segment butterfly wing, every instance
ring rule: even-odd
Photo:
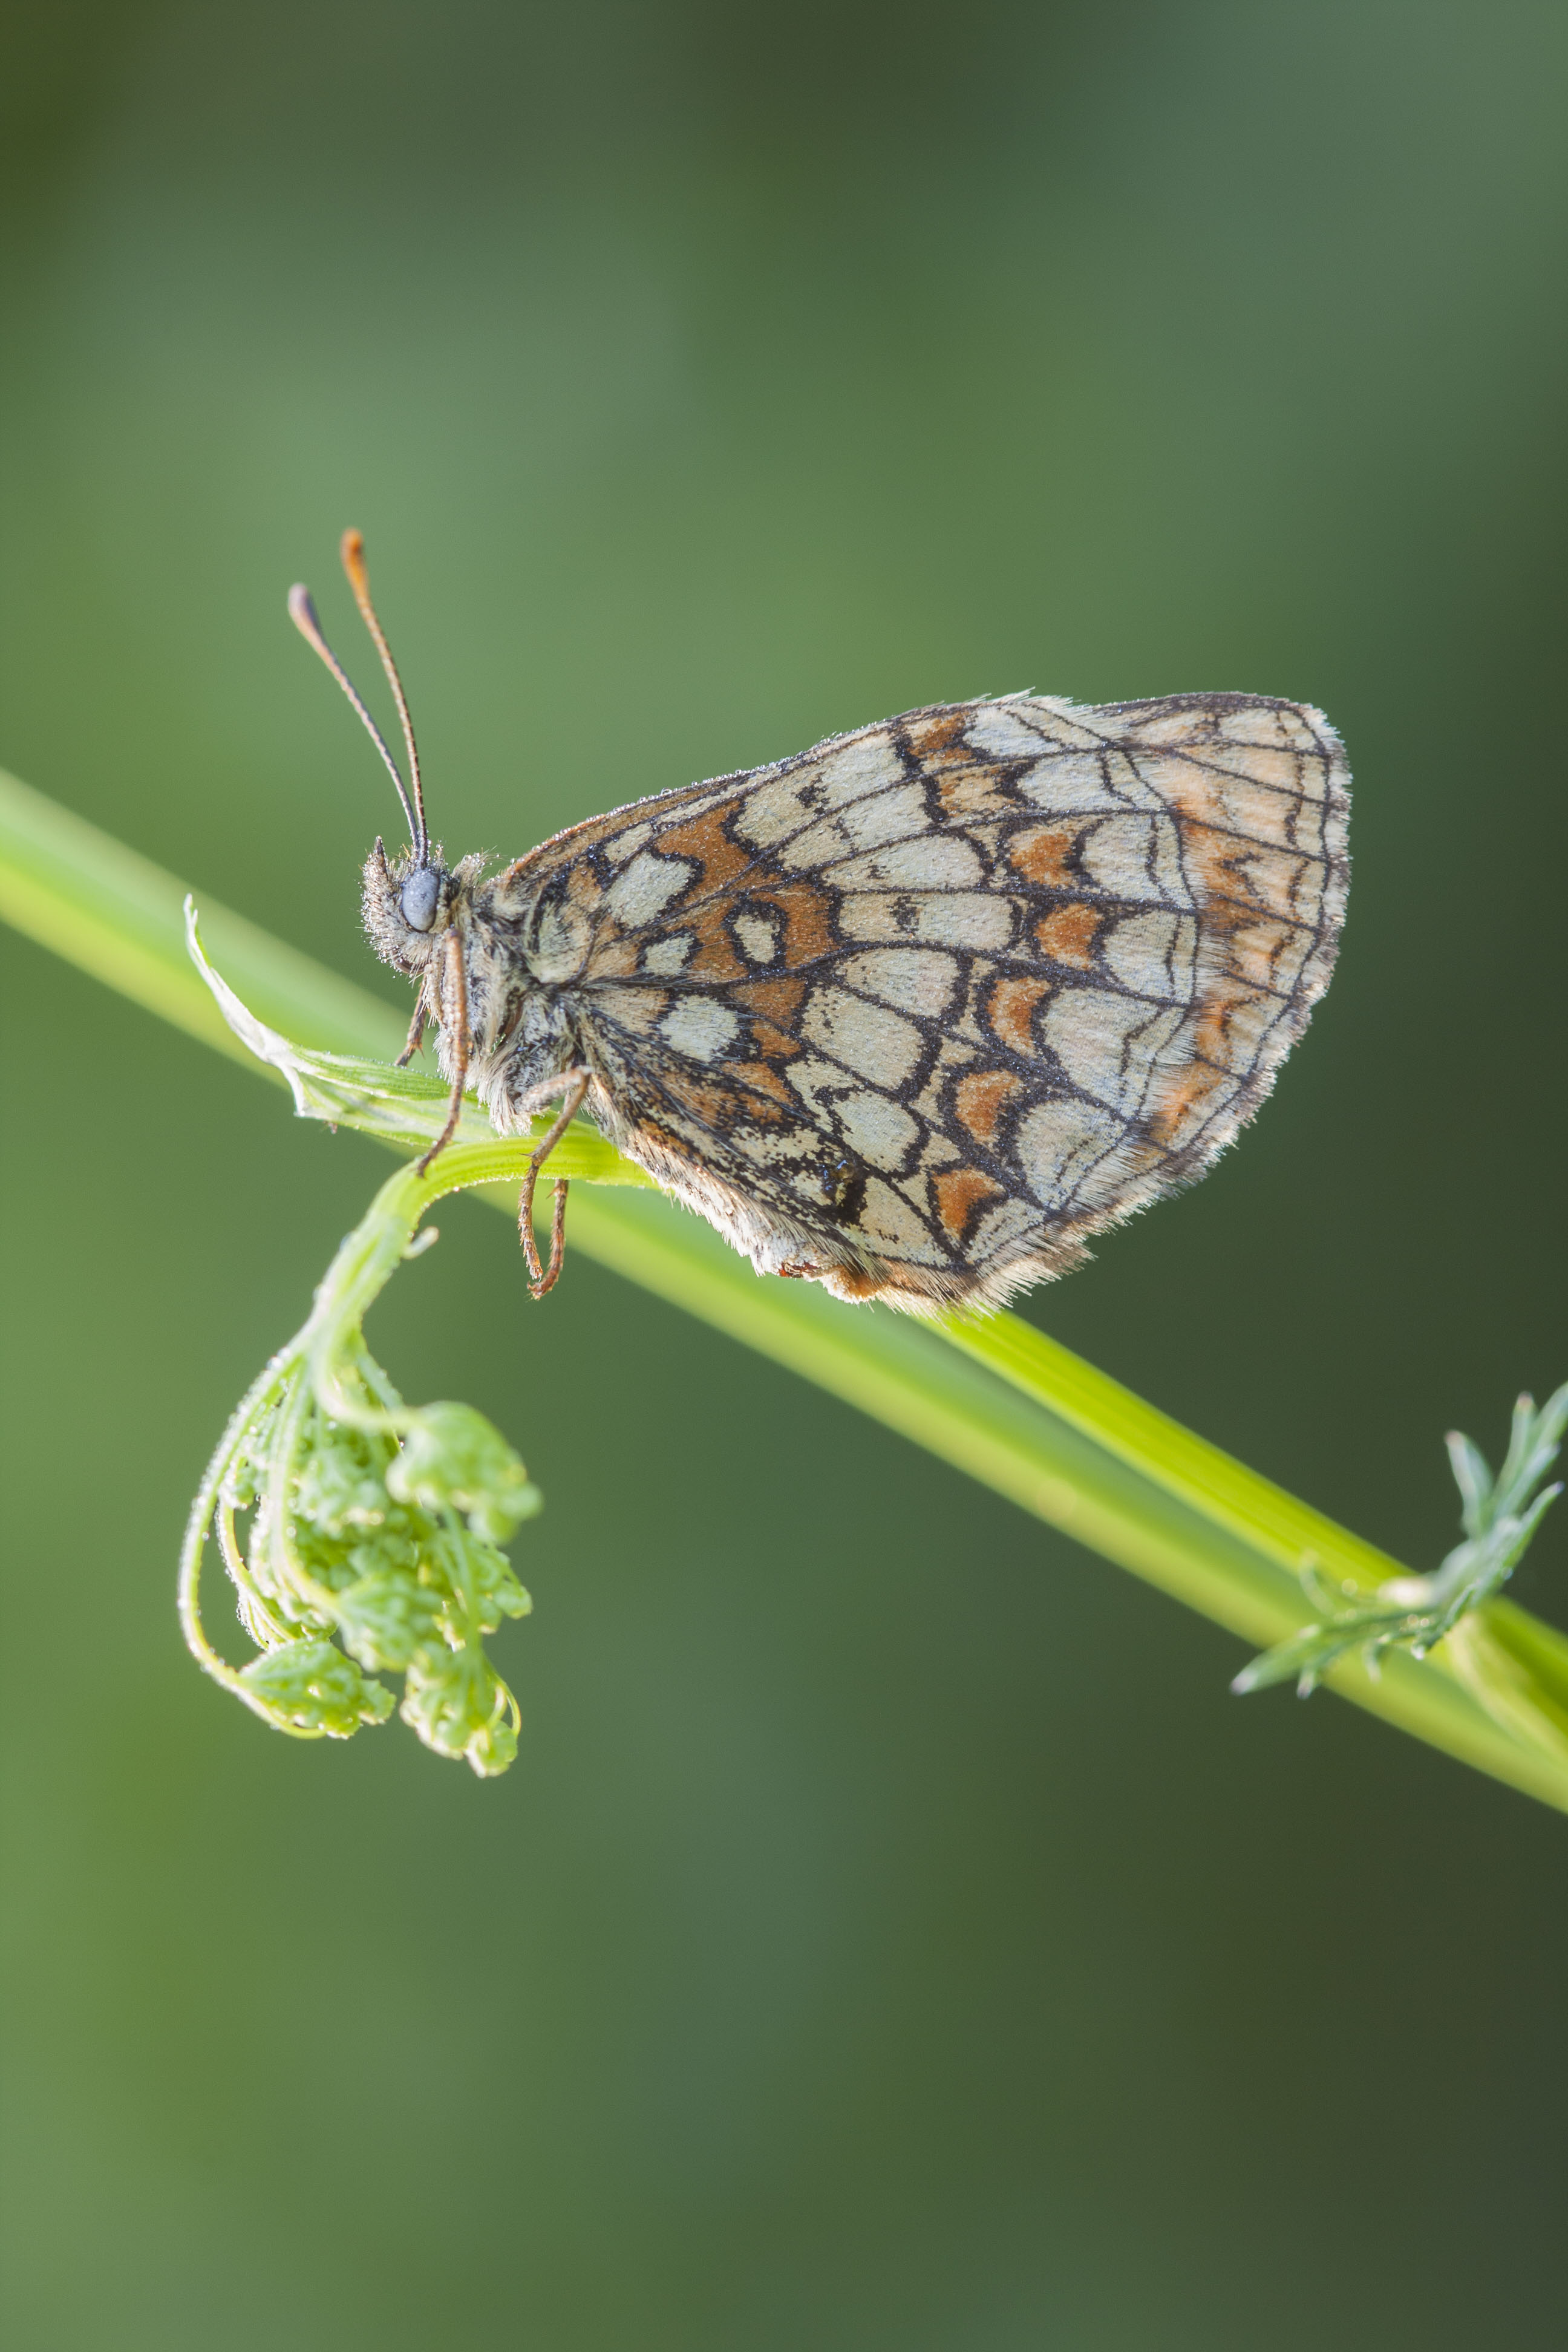
[[[794,760],[647,801],[562,835],[524,862],[539,888],[533,921],[547,961],[552,937],[605,1122],[624,1150],[715,1223],[764,1271],[809,1275],[840,1294],[930,1312],[952,1304],[992,1305],[1075,1262],[1088,1235],[1199,1174],[1258,1108],[1331,974],[1346,890],[1347,771],[1338,737],[1313,709],[1263,698],[1210,693],[1092,709],[1031,695],[925,709],[825,743]]]

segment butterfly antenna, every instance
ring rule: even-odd
[[[371,714],[325,638],[308,587],[298,583],[290,589],[288,599],[289,614],[298,629],[336,679],[379,751],[395,784],[420,864],[424,864],[426,848],[422,824],[416,824],[415,812],[397,765]]]
[[[340,548],[341,558],[363,620],[375,645],[397,708],[407,758],[411,789],[417,825],[416,846],[421,864],[425,861],[427,843],[419,760],[406,696],[387,640],[371,599],[362,532],[351,528],[343,532]]]

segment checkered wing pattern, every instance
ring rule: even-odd
[[[1031,695],[924,709],[820,745],[797,758],[636,804],[556,837],[506,878],[528,885],[534,969],[554,968],[595,1086],[594,1112],[623,1149],[714,1223],[764,1271],[813,1277],[838,1293],[929,1312],[952,1304],[994,1305],[1080,1257],[1084,1237],[1199,1174],[1255,1112],[1330,976],[1346,893],[1347,772],[1339,739],[1316,709],[1266,698],[1209,693],[1092,709]]]

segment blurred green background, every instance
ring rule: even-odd
[[[1092,699],[1230,687],[1318,700],[1345,732],[1358,780],[1352,911],[1340,977],[1257,1129],[1199,1190],[1140,1221],[1028,1311],[1143,1393],[1419,1566],[1455,1539],[1440,1432],[1457,1422],[1496,1454],[1511,1394],[1568,1375],[1563,1277],[1567,16],[1538,0],[1070,0],[1068,5],[436,0],[9,0],[0,18],[4,762],[197,884],[372,986],[391,988],[356,934],[356,861],[395,813],[370,751],[282,614],[300,575],[365,675],[333,551],[344,522],[364,527],[448,845],[516,852],[570,819],[928,700],[1032,687]],[[520,1766],[487,1787],[392,1728],[331,1749],[272,1738],[201,1679],[177,1643],[171,1577],[186,1501],[218,1429],[385,1167],[370,1143],[291,1125],[273,1093],[6,934],[4,1489],[8,2338],[22,2352],[299,2352],[496,2342],[562,2352],[1168,2352],[1563,2343],[1568,1824],[1338,1706],[1226,1696],[1239,1646],[885,1433],[585,1262],[536,1310],[504,1224],[466,1205],[378,1316],[380,1349],[412,1394],[469,1397],[521,1444],[550,1508],[515,1549],[538,1612],[498,1644],[527,1713]],[[1563,1622],[1564,1508],[1518,1586]]]

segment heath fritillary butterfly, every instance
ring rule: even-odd
[[[479,856],[448,865],[428,838],[407,707],[369,597],[359,536],[345,535],[343,560],[395,688],[409,760],[408,789],[378,734],[409,818],[411,848],[389,859],[379,841],[364,869],[364,923],[378,953],[420,987],[409,1053],[430,1018],[456,1107],[469,1083],[501,1133],[524,1132],[545,1103],[562,1104],[526,1185],[521,1232],[539,1293],[559,1272],[565,1186],[558,1184],[552,1261],[540,1265],[531,1225],[532,1176],[579,1109],[667,1190],[707,1219],[763,1274],[816,1279],[838,1297],[921,1312],[989,1307],[1081,1260],[1087,1237],[1200,1175],[1257,1110],[1331,976],[1347,887],[1348,772],[1339,737],[1311,706],[1241,693],[1194,693],[1090,708],[1029,692],[924,709],[834,738],[795,758],[649,797],[566,829],[488,878]],[[373,726],[324,640],[305,591],[293,592],[294,617]]]

